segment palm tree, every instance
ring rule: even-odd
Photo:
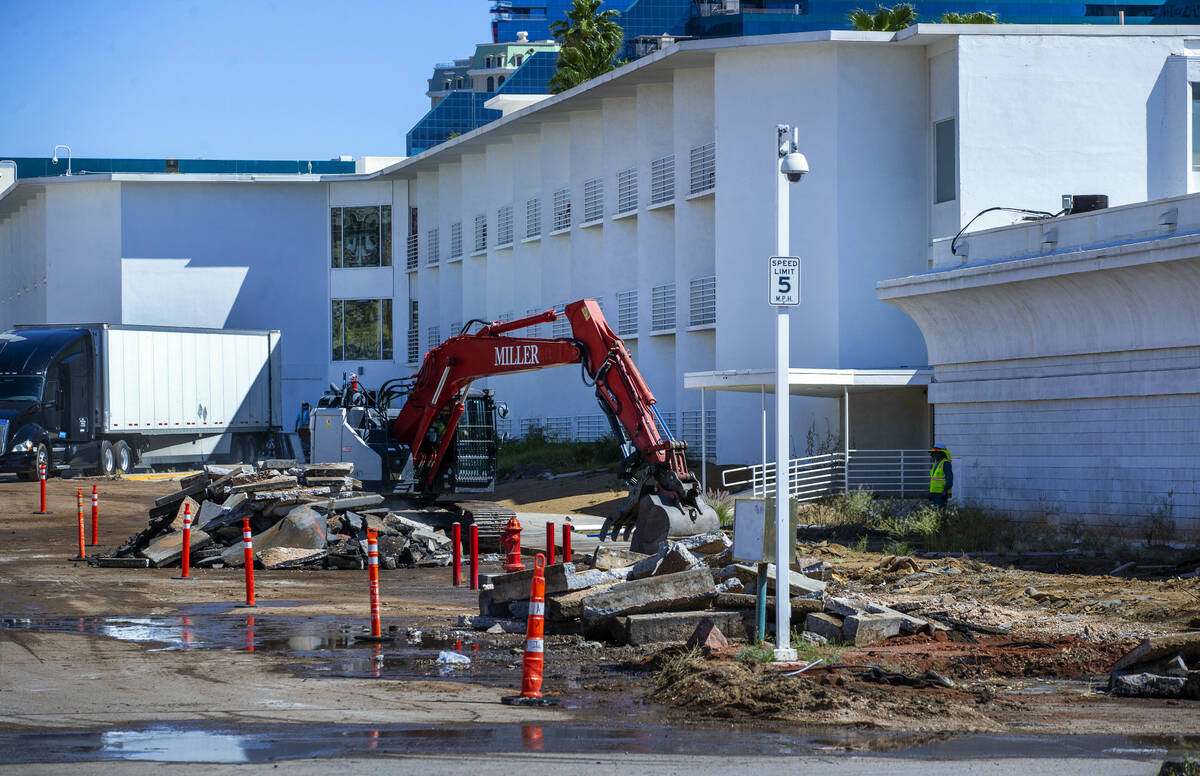
[[[984,11],[975,11],[977,12],[964,13],[946,12],[940,18],[938,23],[949,24],[995,24],[999,23],[997,14]]]
[[[614,10],[599,11],[604,0],[574,0],[573,6],[567,13],[567,21],[555,21],[551,26],[551,31],[560,46],[556,72],[549,82],[550,91],[556,94],[567,90],[614,69],[616,65],[615,58],[623,42],[624,32],[615,20],[620,14]]]
[[[890,7],[876,6],[873,13],[860,8],[850,13],[849,17],[854,29],[864,31],[897,31],[902,30],[916,23],[917,19],[917,12],[912,4],[906,2]]]

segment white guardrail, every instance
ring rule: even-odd
[[[799,502],[810,502],[829,495],[867,489],[877,494],[905,498],[921,497],[928,493],[930,458],[927,450],[899,449],[895,450],[855,450],[791,459],[788,466],[788,493]],[[749,485],[755,497],[774,495],[776,488],[776,465],[774,462],[726,470],[722,474],[722,486],[731,488]]]

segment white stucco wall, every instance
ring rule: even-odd
[[[1135,536],[1151,513],[1169,513],[1182,538],[1200,531],[1200,493],[1194,477],[1200,455],[1200,315],[1200,196],[1192,195],[973,234],[972,253],[978,264],[880,283],[878,294],[912,316],[924,332],[935,377],[928,396],[934,407],[936,441],[949,447],[954,455],[957,497],[1020,515],[1041,515],[1069,522],[1080,520]]]

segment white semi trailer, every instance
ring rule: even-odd
[[[293,457],[293,439],[282,432],[279,331],[221,330],[109,324],[21,326],[0,335],[0,472],[14,472],[23,477],[35,477],[39,462],[46,461],[48,473],[70,469],[115,473],[132,470],[134,466],[249,461],[265,456]]]

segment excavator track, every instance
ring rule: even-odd
[[[470,500],[468,501],[439,501],[436,505],[458,515],[464,529],[471,524],[477,525],[480,552],[497,552],[501,550],[500,540],[501,534],[510,519],[516,517],[516,513],[511,509],[494,502]]]

